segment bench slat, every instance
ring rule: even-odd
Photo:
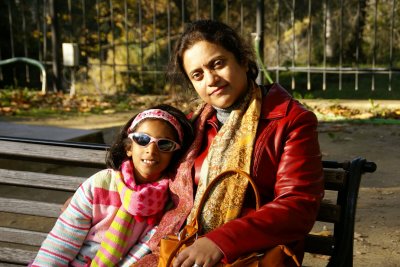
[[[39,201],[25,200],[6,198],[0,197],[0,211],[4,212],[17,213],[29,215],[48,217],[54,218],[58,218],[61,212],[60,210],[62,206],[61,204],[41,202]]]
[[[2,267],[17,267],[26,266],[26,264],[17,265],[17,264],[2,263],[0,265]]]
[[[321,236],[312,234],[308,234],[306,237],[305,242],[305,251],[309,253],[319,254],[326,255],[332,255],[334,250],[334,237],[330,236]]]
[[[36,256],[37,252],[32,251],[28,250],[13,248],[4,247],[0,247],[0,262],[11,262],[25,265],[31,262]]]
[[[79,185],[87,178],[70,176],[51,174],[41,173],[22,171],[16,171],[12,170],[0,169],[0,183],[4,184],[13,185],[19,185],[47,189],[65,190],[66,191],[75,192]]]
[[[78,148],[55,146],[40,144],[20,143],[8,141],[0,141],[0,157],[4,158],[13,159],[37,161],[49,163],[55,163],[75,165],[88,167],[105,168],[105,159],[106,151]]]
[[[341,169],[326,169],[325,167],[324,172],[324,176],[325,190],[333,190],[338,191],[342,189],[343,188],[346,181],[347,172],[345,170]]]
[[[15,243],[24,244],[33,246],[37,246],[39,247],[48,234],[44,233],[12,228],[4,227],[0,227],[0,241],[4,242],[8,242],[11,240]]]
[[[317,217],[317,221],[327,222],[331,223],[335,223],[340,221],[341,211],[341,207],[338,205],[332,204],[327,202],[323,200],[320,206],[320,208]]]

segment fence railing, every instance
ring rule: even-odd
[[[327,90],[331,88],[333,81],[338,90],[348,90],[349,86],[354,90],[368,86],[370,90],[392,90],[400,85],[399,51],[400,47],[400,9],[396,0],[360,0],[320,1],[304,0],[210,1],[160,0],[145,1],[141,0],[82,0],[78,1],[30,0],[5,0],[0,3],[0,8],[6,16],[1,16],[0,60],[18,57],[31,58],[41,62],[48,70],[48,82],[54,90],[69,90],[72,82],[78,92],[92,92],[106,94],[127,90],[142,92],[159,92],[165,87],[164,72],[174,43],[186,22],[201,18],[209,18],[223,21],[235,28],[251,43],[258,37],[260,41],[259,57],[274,80],[285,84],[294,91],[300,87],[310,90]],[[39,72],[27,65],[0,66],[0,86],[40,86]],[[79,49],[77,65],[69,66],[63,65],[62,43],[75,43]]]

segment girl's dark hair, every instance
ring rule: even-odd
[[[195,44],[200,41],[206,41],[221,46],[234,55],[239,64],[248,64],[248,69],[247,76],[249,80],[255,81],[259,70],[256,62],[254,59],[254,54],[252,48],[240,37],[236,31],[229,26],[221,22],[212,20],[197,20],[187,25],[184,31],[176,43],[172,55],[168,68],[167,77],[169,81],[172,85],[180,85],[184,88],[193,88],[193,87],[184,69],[183,62],[183,56],[184,52]]]
[[[131,118],[121,129],[107,153],[106,159],[106,163],[107,167],[115,170],[119,170],[121,166],[122,162],[128,159],[126,152],[130,148],[132,144],[132,140],[128,136],[127,131],[131,124],[134,119],[139,113]],[[178,109],[172,106],[163,104],[149,108],[152,109],[160,109],[167,112],[176,118],[180,124],[183,132],[183,140],[181,145],[181,149],[175,151],[171,161],[171,163],[167,169],[167,171],[171,170],[172,166],[178,163],[179,159],[192,143],[194,138],[194,134],[191,122],[189,121],[184,113]],[[177,131],[171,124],[171,127],[174,131],[176,140],[179,140]],[[141,122],[135,127],[139,126],[143,122]]]

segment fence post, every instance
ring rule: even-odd
[[[52,44],[52,65],[53,75],[52,79],[53,91],[57,91],[61,89],[61,84],[60,79],[61,81],[60,72],[60,61],[59,56],[60,52],[59,37],[58,31],[59,31],[57,15],[57,10],[56,5],[54,0],[49,0],[49,9],[51,22]]]
[[[263,65],[264,55],[263,57],[264,43],[264,0],[257,0],[256,22],[256,39],[259,42],[255,45],[258,45],[259,60],[260,60],[259,64]],[[256,81],[259,85],[264,83],[264,76],[260,70]]]

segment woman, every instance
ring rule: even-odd
[[[193,114],[196,137],[179,168],[175,182],[175,194],[181,197],[179,201],[175,199],[176,207],[164,216],[154,237],[150,242],[154,253],[157,254],[158,241],[164,234],[178,231],[189,213],[188,221],[190,221],[207,184],[219,173],[229,168],[239,168],[251,174],[260,192],[262,207],[254,213],[254,199],[247,187],[247,182],[239,177],[231,177],[218,187],[204,208],[201,222],[206,234],[180,253],[174,263],[174,267],[181,266],[185,267],[196,266],[210,267],[221,261],[230,262],[250,252],[262,251],[280,244],[285,244],[291,247],[301,261],[303,257],[303,239],[313,226],[323,194],[322,168],[317,131],[317,120],[314,114],[306,109],[277,84],[266,86],[258,86],[255,82],[258,70],[250,48],[246,46],[235,31],[223,23],[209,20],[201,20],[190,23],[177,42],[171,64],[170,72],[175,81],[183,81],[182,86],[193,88],[205,104]],[[149,256],[142,261],[143,267],[147,262],[150,267],[153,259]],[[192,186],[197,187],[193,202]],[[187,179],[188,175],[194,179]]]

